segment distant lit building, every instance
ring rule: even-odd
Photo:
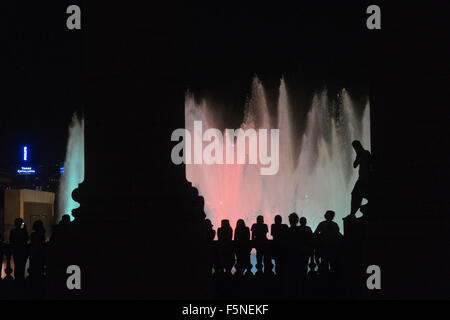
[[[42,191],[47,191],[55,193],[57,192],[61,175],[63,171],[63,163],[57,163],[50,165],[34,165],[31,160],[31,151],[29,146],[23,146],[21,150],[21,159],[20,157],[19,165],[12,183],[13,189],[30,189]]]
[[[55,164],[55,165],[45,168],[45,184],[43,190],[58,193],[59,185],[62,175],[64,174],[64,168],[63,164],[59,163]]]
[[[30,166],[29,157],[29,147],[24,145],[23,150],[22,164],[20,167],[17,171],[18,174],[21,175],[35,175],[36,173],[36,171]]]
[[[14,220],[19,217],[23,219],[27,228],[28,232],[31,232],[32,225],[37,220],[41,220],[43,223],[45,228],[50,234],[51,228],[54,223],[54,211],[55,193],[36,190],[22,189],[9,190],[4,190],[4,204],[3,227],[3,234],[7,237],[9,236],[10,232],[14,227]]]
[[[0,168],[0,231],[5,238],[9,237],[9,232],[13,227],[14,219],[20,217],[24,219],[30,233],[33,222],[39,219],[43,221],[47,230],[49,231],[53,222],[56,194],[58,191],[60,179],[63,172],[63,162],[56,162],[50,165],[36,164],[31,161],[31,154],[29,145],[21,147],[20,157],[16,168]]]

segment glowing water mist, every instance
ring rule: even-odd
[[[66,152],[66,156],[64,164],[64,173],[62,174],[59,189],[58,222],[63,214],[72,214],[72,210],[79,207],[79,203],[75,202],[71,197],[72,191],[78,187],[78,184],[82,182],[84,178],[84,120],[79,118],[74,114],[69,131],[68,143]]]
[[[294,119],[285,82],[281,79],[276,117],[269,114],[264,87],[256,77],[253,82],[251,98],[245,107],[244,120],[240,128],[245,129],[249,128],[280,128],[279,172],[272,176],[261,176],[257,165],[244,164],[220,165],[186,165],[186,176],[205,198],[205,210],[208,217],[216,227],[220,226],[220,220],[229,219],[233,229],[238,218],[243,218],[247,225],[254,223],[258,214],[262,214],[267,224],[273,223],[274,215],[281,214],[284,223],[288,223],[288,215],[293,212],[308,219],[308,224],[314,229],[322,219],[326,210],[333,210],[337,213],[335,220],[340,226],[342,232],[342,218],[350,213],[351,192],[357,177],[357,170],[352,167],[355,154],[351,146],[353,140],[360,140],[365,148],[370,150],[370,110],[369,103],[356,107],[348,92],[343,88],[335,102],[329,102],[326,90],[315,94],[310,105],[301,107],[307,108],[306,127],[299,128],[300,119]],[[194,120],[202,120],[204,130],[221,127],[214,121],[216,109],[204,100],[198,105],[192,95],[187,94],[185,102],[185,127],[192,132]]]

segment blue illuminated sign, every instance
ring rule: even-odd
[[[35,174],[36,172],[33,168],[28,165],[29,166],[23,166],[19,169],[17,171],[18,174],[23,175],[28,175]],[[27,162],[29,159],[29,150],[28,146],[24,146],[23,149],[23,162]]]
[[[64,167],[60,167],[60,173],[63,174],[64,172]]]
[[[20,174],[34,174],[36,173],[35,170],[30,167],[20,167],[22,168],[17,170],[17,172]]]

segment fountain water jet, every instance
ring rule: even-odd
[[[58,198],[58,222],[63,214],[69,214],[72,218],[72,210],[79,207],[79,204],[72,199],[71,195],[73,190],[77,188],[80,183],[84,180],[84,120],[79,118],[73,114],[71,126],[69,128],[69,134],[65,160],[64,165],[64,172],[62,175],[59,187]]]
[[[243,218],[248,226],[254,223],[258,214],[262,214],[267,224],[271,224],[275,215],[280,214],[283,218],[283,222],[287,223],[289,213],[294,212],[308,219],[308,224],[314,229],[322,219],[326,210],[333,210],[337,213],[335,219],[342,231],[342,218],[350,212],[351,191],[357,178],[357,170],[352,167],[355,155],[351,145],[352,140],[360,140],[365,148],[370,150],[370,109],[369,102],[362,106],[356,106],[346,89],[342,89],[338,96],[338,101],[329,102],[326,89],[314,95],[308,110],[305,128],[300,128],[292,115],[292,109],[284,79],[280,83],[277,107],[277,120],[269,114],[264,87],[256,77],[253,81],[251,98],[245,107],[242,129],[275,128],[270,124],[276,124],[280,130],[280,167],[278,173],[272,176],[263,176],[259,174],[258,166],[249,164],[211,165],[186,164],[186,176],[205,199],[205,212],[215,226],[219,226],[222,219],[229,219],[233,228],[238,218]],[[192,130],[194,120],[203,121],[203,129],[218,128],[219,124],[215,122],[215,108],[204,99],[198,104],[191,94],[187,94],[185,101],[185,125],[188,130]]]

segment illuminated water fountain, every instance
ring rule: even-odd
[[[308,219],[308,224],[314,229],[323,218],[325,211],[330,209],[336,212],[336,220],[342,231],[342,218],[350,213],[350,194],[357,177],[357,170],[352,167],[355,155],[351,145],[352,139],[360,140],[365,148],[370,150],[370,110],[369,103],[358,107],[344,88],[335,101],[330,102],[325,89],[313,97],[311,105],[301,106],[307,109],[306,127],[301,128],[298,119],[294,119],[289,97],[284,80],[280,83],[276,117],[272,116],[268,109],[264,88],[260,81],[255,78],[252,87],[251,98],[245,107],[244,120],[240,128],[268,128],[280,128],[279,172],[275,175],[260,175],[257,165],[247,164],[208,165],[186,164],[186,176],[205,198],[205,211],[216,228],[220,226],[220,220],[229,219],[233,229],[238,218],[243,218],[248,226],[254,223],[258,214],[263,214],[266,223],[271,224],[275,215],[280,213],[284,223],[288,223],[288,215],[293,212]],[[205,100],[198,104],[189,93],[185,98],[186,128],[192,132],[194,120],[202,120],[204,130],[221,127],[215,122],[217,109]]]
[[[58,222],[63,214],[71,214],[73,209],[79,207],[79,204],[72,199],[71,195],[73,190],[77,188],[79,183],[83,182],[84,176],[84,120],[79,118],[74,114],[71,125],[69,128],[69,134],[65,160],[64,165],[64,171],[62,175],[59,188],[58,209]]]

